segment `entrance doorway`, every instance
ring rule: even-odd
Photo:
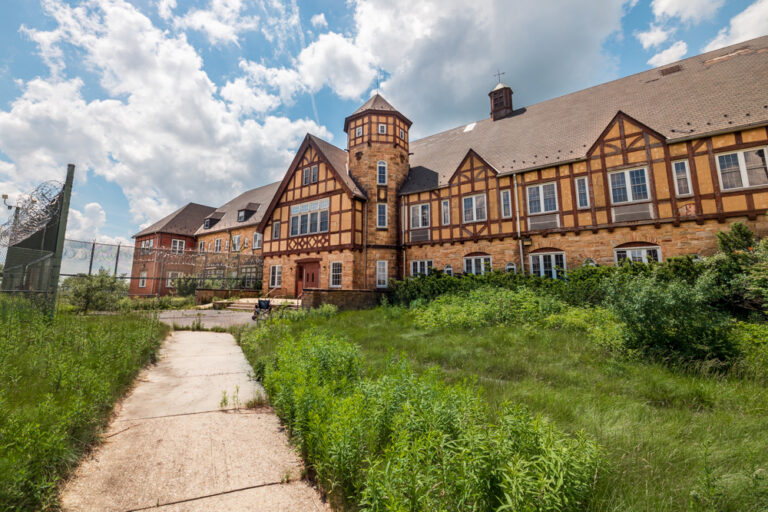
[[[319,282],[319,272],[320,266],[319,262],[306,262],[297,264],[296,291],[296,296],[300,297],[305,288],[318,288]]]

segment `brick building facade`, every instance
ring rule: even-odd
[[[377,93],[345,120],[346,151],[308,134],[254,229],[263,234],[264,294],[298,296],[305,288],[374,290],[387,288],[389,281],[438,269],[452,273],[480,273],[495,269],[558,277],[569,268],[585,264],[613,264],[621,260],[648,261],[683,255],[710,255],[717,249],[716,233],[736,221],[744,222],[762,236],[768,235],[768,93],[768,37],[762,37],[530,106],[515,108],[512,89],[499,82],[489,94],[490,117],[418,140],[410,140],[411,122]]]

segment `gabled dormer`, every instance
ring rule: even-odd
[[[245,206],[238,210],[237,215],[237,222],[240,223],[248,221],[258,210],[261,204],[252,202],[245,205]]]
[[[224,215],[225,212],[215,211],[205,218],[203,225],[204,229],[210,229],[214,227]]]

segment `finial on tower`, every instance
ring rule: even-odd
[[[497,73],[494,74],[495,77],[496,75],[499,84],[500,82],[501,84],[501,76],[505,75],[505,72],[500,72],[500,71],[497,67]]]

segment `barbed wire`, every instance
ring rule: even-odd
[[[61,213],[59,205],[62,198],[63,188],[63,183],[53,180],[40,183],[31,193],[22,195],[8,221],[0,226],[0,247],[8,247],[16,244],[42,230],[48,225],[58,219]]]

